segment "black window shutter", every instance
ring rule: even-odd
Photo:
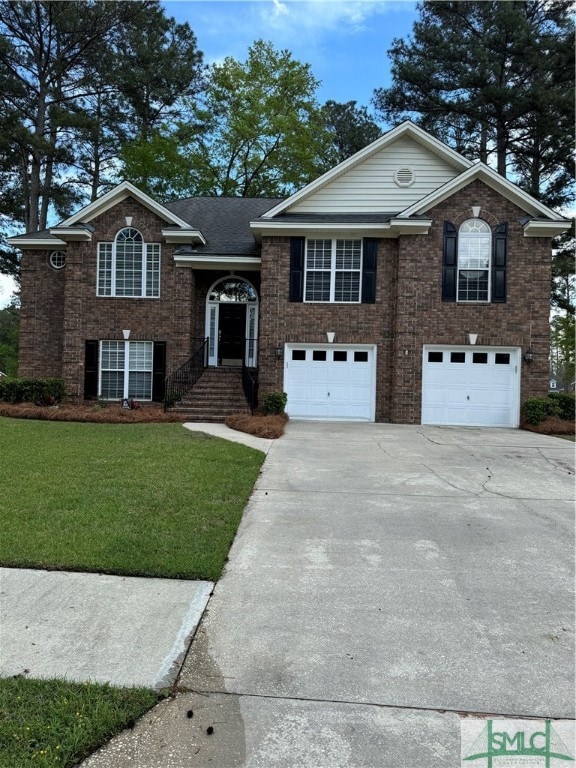
[[[152,400],[160,402],[164,400],[165,388],[166,364],[166,343],[162,341],[160,342],[154,342],[153,351],[153,363],[152,386]]]
[[[457,267],[457,231],[454,225],[448,221],[444,221],[443,257],[442,282],[442,301],[456,301]]]
[[[294,302],[303,302],[304,270],[305,244],[305,237],[291,237],[290,262],[290,278],[289,301]]]
[[[497,303],[502,303],[506,302],[506,278],[507,244],[507,235],[508,223],[501,223],[495,228],[493,242],[492,286],[492,302]]]
[[[376,278],[377,260],[378,240],[374,238],[363,238],[363,256],[361,296],[362,303],[375,303],[376,295]]]
[[[86,340],[85,345],[84,383],[84,399],[93,399],[98,397],[98,364],[99,342],[96,340]]]

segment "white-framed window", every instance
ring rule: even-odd
[[[492,234],[489,226],[485,221],[476,218],[465,220],[459,228],[458,239],[458,263],[457,302],[490,302],[490,270],[492,247]]]
[[[140,232],[132,227],[127,227],[120,230],[112,243],[106,242],[98,242],[98,267],[97,296],[152,298],[160,297],[160,243],[145,243]]]
[[[152,393],[153,342],[143,341],[100,341],[99,397],[108,400],[135,399],[145,401],[152,401]]]
[[[362,241],[349,239],[307,239],[306,244],[304,294],[304,302],[336,302],[359,303],[361,299]]]
[[[64,268],[66,264],[66,253],[63,251],[54,251],[50,253],[49,259],[49,263],[52,268],[56,270],[59,270]]]

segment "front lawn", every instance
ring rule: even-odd
[[[0,417],[0,564],[7,566],[95,571],[127,575],[218,580],[242,513],[264,458],[262,453],[241,445],[191,432],[176,424],[100,424],[30,421]]]
[[[159,694],[147,689],[120,689],[93,683],[72,683],[54,680],[30,680],[19,677],[0,680],[0,764],[6,768],[71,768],[121,730],[132,725],[139,717],[158,702]]]

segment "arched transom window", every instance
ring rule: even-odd
[[[458,264],[457,301],[464,302],[490,302],[490,269],[492,246],[492,234],[489,226],[485,221],[476,218],[464,221],[460,227],[458,237]]]
[[[257,302],[257,293],[253,286],[245,280],[232,276],[223,279],[216,283],[211,290],[208,297],[210,302]]]
[[[112,243],[102,242],[98,244],[98,278],[97,295],[102,296],[131,297],[141,297],[154,298],[159,296],[160,270],[160,243],[145,243],[141,233],[132,227],[127,227],[120,230]]]

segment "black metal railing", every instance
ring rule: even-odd
[[[242,381],[243,389],[248,405],[253,413],[258,404],[258,383],[257,352],[258,340],[255,338],[246,338],[245,351],[242,367]]]
[[[165,386],[164,409],[165,411],[179,401],[197,382],[207,365],[208,355],[208,337],[201,339],[201,344],[187,362],[165,379]],[[200,341],[198,338],[193,341]]]

